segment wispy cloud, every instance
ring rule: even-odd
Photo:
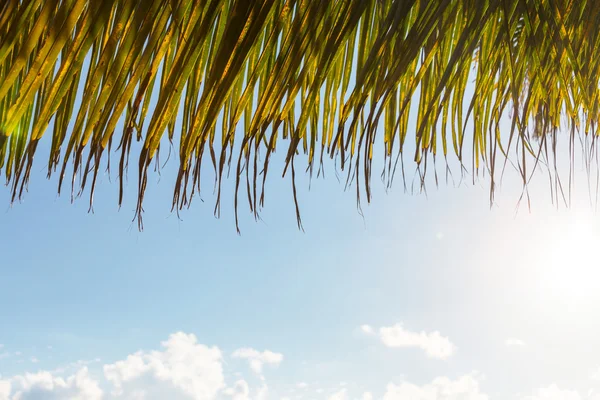
[[[384,345],[393,348],[419,348],[425,352],[428,357],[440,359],[446,359],[453,355],[456,351],[456,347],[448,338],[441,335],[439,331],[427,332],[424,331],[416,332],[405,329],[400,322],[392,326],[379,328],[377,334]],[[367,334],[375,334],[375,329],[368,325],[362,325],[361,330]]]
[[[507,338],[505,341],[505,345],[508,347],[524,347],[527,345],[526,344],[523,340],[515,338]]]
[[[328,396],[327,400],[347,400],[348,398],[348,396],[347,389],[344,388]]]
[[[362,395],[362,400],[373,400],[373,395],[369,392],[364,392]]]
[[[447,377],[440,377],[436,378],[430,383],[420,386],[409,382],[403,381],[398,384],[392,383],[388,384],[382,400],[397,400],[416,399],[439,400],[454,400],[458,399],[481,400],[488,400],[488,396],[481,391],[479,385],[479,378],[477,374],[469,374],[454,380]]]
[[[226,388],[222,393],[229,396],[234,400],[245,400],[249,399],[250,391],[248,383],[244,380],[239,380],[235,382],[233,387]]]
[[[283,360],[283,354],[274,352],[267,350],[261,352],[252,348],[241,348],[234,351],[232,355],[233,358],[246,359],[249,363],[251,369],[257,374],[261,374],[262,372],[263,365],[267,364],[275,366],[279,365]]]
[[[360,326],[361,333],[362,332],[368,335],[374,335],[375,333],[374,329],[369,325],[365,324],[364,324]]]
[[[54,374],[62,374],[69,373],[80,370],[81,368],[102,362],[100,358],[96,358],[89,360],[79,360],[62,365],[58,367],[51,372]]]
[[[589,399],[589,397],[583,397],[578,391],[559,388],[555,383],[547,387],[536,389],[531,395],[521,396],[519,400],[578,400]]]
[[[252,390],[246,380],[241,379],[241,380],[236,381],[234,385],[223,390],[223,394],[232,398],[232,400],[265,400],[268,398],[268,394],[269,390],[267,385],[263,382],[261,386]]]

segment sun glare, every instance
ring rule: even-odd
[[[546,296],[552,296],[555,300],[568,306],[578,306],[594,297],[600,296],[600,266],[597,261],[596,253],[600,244],[600,237],[596,220],[593,215],[586,218],[579,216],[572,218],[569,223],[558,232],[554,232],[549,240],[543,244],[539,276],[540,289],[544,291]]]

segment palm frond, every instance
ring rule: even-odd
[[[533,156],[534,166],[557,150],[548,143],[566,118],[568,129],[595,137],[599,113],[600,41],[600,7],[591,0],[233,0],[6,0],[0,8],[0,166],[16,200],[26,188],[38,142],[45,134],[52,137],[48,162],[48,177],[59,170],[59,193],[71,162],[71,192],[79,175],[79,194],[90,184],[90,203],[103,157],[118,140],[120,189],[119,206],[123,197],[123,183],[133,139],[141,142],[137,214],[140,222],[148,169],[166,135],[179,144],[179,171],[175,183],[173,209],[185,207],[198,189],[204,152],[208,152],[216,175],[218,214],[224,171],[234,164],[236,206],[241,183],[245,179],[249,207],[257,215],[264,202],[264,186],[271,157],[282,137],[287,157],[281,171],[295,177],[296,156],[304,152],[310,173],[328,157],[336,159],[361,194],[369,201],[374,145],[384,145],[384,177],[391,185],[398,157],[402,155],[408,141],[414,141],[414,159],[424,178],[428,159],[455,157],[463,165],[465,147],[471,149],[473,173],[483,167],[491,176],[491,195],[512,150],[525,186],[532,171],[526,157]],[[501,133],[501,119],[510,117],[510,130]],[[410,112],[417,116],[414,130],[409,127]],[[539,151],[531,143],[538,139]]]

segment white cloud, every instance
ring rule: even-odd
[[[420,386],[407,382],[402,382],[399,384],[389,383],[382,400],[403,400],[407,399],[414,400],[488,400],[488,396],[480,391],[479,382],[476,376],[470,374],[461,377],[456,380],[452,380],[446,377],[438,377],[428,384]]]
[[[252,348],[240,348],[233,352],[232,356],[233,358],[246,359],[249,363],[251,369],[257,374],[261,374],[262,372],[263,365],[268,364],[275,366],[279,365],[283,360],[283,354],[274,352],[267,350],[260,352]]]
[[[153,389],[149,391],[157,399],[165,398],[172,388],[185,395],[195,400],[212,399],[225,386],[222,368],[222,356],[220,350],[216,347],[208,347],[198,343],[194,335],[180,332],[171,335],[168,340],[162,343],[163,351],[139,352],[130,355],[125,359],[103,367],[106,379],[114,386],[113,394],[117,395],[140,387]],[[167,396],[173,398],[172,393]]]
[[[39,363],[39,360],[34,356],[30,358],[30,362],[33,363]]]
[[[251,390],[248,384],[245,380],[241,379],[236,381],[233,387],[230,387],[223,390],[223,394],[232,398],[232,400],[266,400],[268,397],[268,386],[263,382],[261,386],[255,390]]]
[[[0,400],[8,400],[11,392],[11,384],[9,380],[4,380],[0,379]]]
[[[223,393],[228,396],[231,396],[232,400],[248,400],[250,391],[248,384],[245,380],[239,380],[235,382],[233,387],[225,389]]]
[[[347,400],[348,398],[347,389],[344,388],[332,394],[333,395],[328,396],[327,400]]]
[[[583,398],[577,391],[560,389],[555,383],[545,388],[541,388],[534,391],[532,395],[521,397],[521,400],[582,400]]]
[[[85,366],[88,366],[102,362],[100,358],[96,358],[91,360],[79,360],[62,365],[55,369],[51,371],[54,374],[62,374],[69,373],[72,371],[76,371],[80,369]]]
[[[261,387],[258,389],[254,398],[257,400],[266,400],[268,397],[268,388],[266,384],[264,382]]]
[[[198,343],[194,335],[179,332],[169,336],[167,340],[161,343],[161,349],[152,351],[139,351],[129,355],[121,360],[94,369],[99,373],[94,380],[89,372],[88,365],[100,362],[100,359],[84,360],[68,364],[53,371],[42,371],[34,374],[28,373],[8,378],[0,376],[0,400],[203,400],[223,399],[228,396],[233,400],[267,400],[270,391],[263,377],[261,384],[253,389],[241,378],[231,388],[226,388],[223,370],[223,359],[221,351],[216,347],[210,347]],[[235,352],[236,357],[248,360],[252,369],[261,372],[263,364],[278,365],[283,359],[283,355],[269,351],[259,352],[249,347]]]
[[[505,341],[505,345],[508,347],[522,347],[526,346],[526,343],[520,339],[514,338],[507,338]]]
[[[43,371],[36,373],[28,373],[0,380],[0,400],[107,400],[111,399],[132,400],[160,400],[164,399],[177,400],[213,400],[225,385],[222,369],[222,357],[219,348],[198,344],[195,336],[182,333],[175,333],[162,343],[162,351],[136,352],[122,360],[103,366],[104,378],[100,383],[91,377],[85,364],[98,363],[99,359],[75,362],[55,371]],[[78,367],[77,372],[71,375],[67,372]],[[244,397],[236,396],[235,400],[243,400]],[[104,394],[101,387],[107,389]]]
[[[148,351],[139,351],[113,363],[93,367],[98,376],[89,373],[88,365],[99,363],[100,359],[78,361],[52,371],[44,371],[33,374],[29,373],[8,378],[0,376],[0,400],[210,400],[230,398],[232,400],[266,400],[269,396],[269,389],[262,375],[260,384],[253,388],[241,377],[230,387],[226,387],[223,369],[223,359],[221,351],[216,347],[209,347],[198,343],[195,336],[179,332],[169,336],[168,340],[162,342],[160,350]],[[264,364],[279,365],[283,359],[283,355],[269,351],[259,352],[249,347],[235,352],[235,357],[247,360],[254,371],[261,371]]]
[[[369,325],[368,324],[364,324],[360,326],[360,329],[364,334],[371,335],[375,334],[375,332],[373,328]]]
[[[88,369],[88,364],[99,363],[99,359],[76,362],[61,370],[26,373],[8,378],[0,376],[0,400],[244,400],[265,400],[270,397],[284,399],[278,392],[278,386],[270,393],[269,388],[260,373],[264,365],[280,365],[284,355],[267,350],[260,352],[251,348],[237,349],[231,357],[247,360],[252,368],[263,380],[255,386],[251,385],[233,370],[231,376],[238,376],[225,385],[222,352],[217,348],[199,344],[195,336],[179,332],[172,335],[162,343],[159,351],[139,351],[111,364]],[[384,393],[376,398],[386,400],[489,400],[488,395],[482,392],[480,386],[481,376],[473,372],[453,380],[447,377],[439,377],[421,386],[407,381],[389,382]],[[398,324],[391,327],[371,330],[389,347],[418,347],[437,356],[447,354],[439,348],[453,345],[438,333],[418,333],[407,331]],[[306,391],[308,383],[291,381],[288,388],[303,389],[290,396],[296,399],[306,398],[309,393],[317,393],[308,397],[323,400],[374,400],[374,395],[369,391],[352,391],[358,387],[340,382],[341,387]],[[547,387],[538,389],[524,396],[514,396],[519,400],[600,400],[593,392],[585,393],[562,389],[554,384]],[[600,379],[600,368],[590,376],[594,379]],[[445,341],[449,342],[444,345],[432,345],[430,341]],[[313,382],[310,386],[318,386],[319,382]]]
[[[389,347],[397,348],[410,347],[414,347],[422,349],[430,358],[446,359],[453,355],[456,350],[456,346],[446,337],[442,336],[438,331],[428,333],[423,331],[419,332],[413,332],[405,329],[402,325],[398,323],[390,327],[381,327],[379,330],[379,336],[383,344]]]
[[[103,393],[99,386],[98,382],[90,377],[88,369],[84,367],[75,374],[70,376],[65,379],[61,377],[57,377],[46,371],[41,371],[37,373],[27,373],[13,377],[8,380],[0,381],[0,399],[3,400],[42,400],[101,400],[103,397]]]

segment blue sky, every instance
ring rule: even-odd
[[[9,206],[9,188],[0,189],[2,261],[0,272],[0,399],[229,399],[402,399],[437,400],[530,399],[597,399],[600,393],[600,310],[595,255],[598,220],[588,203],[585,184],[578,185],[575,208],[557,210],[550,203],[546,179],[535,180],[531,213],[524,207],[514,212],[520,190],[517,179],[507,179],[494,207],[489,209],[487,183],[431,186],[427,196],[404,194],[399,180],[388,194],[376,179],[372,205],[363,205],[364,219],[357,212],[354,191],[346,192],[333,176],[313,181],[310,191],[305,176],[298,181],[305,233],[296,228],[290,181],[272,174],[261,221],[255,222],[246,208],[241,208],[241,236],[236,233],[230,196],[218,220],[212,214],[214,199],[210,185],[180,220],[169,210],[176,163],[170,162],[159,177],[153,174],[146,197],[145,230],[141,234],[132,222],[137,178],[131,175],[124,207],[117,210],[117,185],[104,176],[99,181],[93,214],[88,214],[86,197],[70,204],[68,196],[56,197],[56,179],[46,181],[42,163],[36,164],[28,193],[22,202]]]

